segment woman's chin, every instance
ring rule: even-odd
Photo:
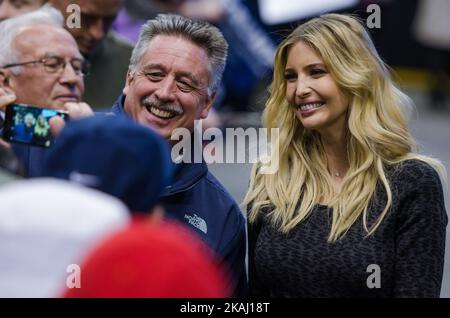
[[[316,130],[322,127],[323,126],[323,122],[322,121],[315,118],[309,118],[311,117],[305,118],[300,117],[302,116],[297,116],[301,123],[304,128],[308,130]]]

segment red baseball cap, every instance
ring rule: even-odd
[[[164,221],[158,221],[152,222],[139,220],[134,222],[126,229],[118,231],[92,251],[81,267],[81,284],[80,288],[67,289],[63,297],[111,298],[120,297],[182,298],[218,298],[231,296],[228,286],[227,276],[210,250],[192,233],[182,225],[174,222]]]

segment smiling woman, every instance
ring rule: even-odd
[[[442,278],[447,217],[444,205],[442,186],[438,173],[446,175],[440,161],[414,153],[415,143],[408,130],[407,112],[410,105],[409,98],[396,88],[391,79],[387,66],[383,63],[362,23],[350,15],[328,14],[311,20],[295,29],[279,46],[275,55],[274,76],[263,117],[266,129],[279,128],[279,170],[273,174],[262,174],[258,163],[253,168],[249,190],[244,203],[248,205],[249,259],[250,288],[253,294],[281,297],[439,297]],[[378,268],[382,284],[370,284],[371,275],[366,273],[369,268]]]
[[[298,42],[288,49],[288,54],[285,73],[286,85],[286,97],[290,105],[294,107],[297,116],[305,128],[314,129],[323,133],[328,130],[331,135],[338,130],[343,131],[345,128],[345,119],[348,108],[348,100],[338,86],[336,82],[327,69],[322,60],[313,48],[303,42]]]

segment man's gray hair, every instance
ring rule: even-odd
[[[144,54],[151,40],[158,35],[165,35],[181,37],[195,44],[204,49],[207,53],[210,64],[208,67],[210,78],[209,91],[215,91],[219,86],[226,62],[228,48],[228,44],[219,29],[207,22],[194,20],[179,15],[171,14],[159,14],[157,17],[146,22],[143,26],[140,33],[139,39],[133,51],[130,61],[129,69],[132,74],[136,72],[137,65]]]
[[[23,27],[38,24],[51,25],[62,28],[64,24],[64,18],[60,11],[48,5],[45,5],[37,10],[24,14],[4,20],[0,24],[0,68],[6,65],[20,62],[20,58],[19,53],[14,46],[14,40],[17,34]],[[18,75],[20,72],[21,67],[13,67],[12,70],[13,74]]]

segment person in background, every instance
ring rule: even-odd
[[[14,131],[14,139],[20,141],[25,142],[29,142],[33,139],[34,127],[36,119],[32,113],[26,113],[24,117],[23,122],[20,122],[13,127]]]
[[[2,204],[0,211],[0,235],[2,239],[0,246],[0,257],[2,261],[0,268],[0,297],[11,298],[40,297],[38,298],[58,297],[65,286],[76,287],[82,285],[83,274],[79,272],[79,266],[88,251],[110,234],[129,225],[130,217],[126,207],[117,199],[102,192],[72,184],[66,181],[53,179],[14,180],[0,187],[0,200]]]
[[[276,297],[439,297],[443,271],[447,217],[439,172],[444,177],[445,171],[440,161],[416,153],[414,141],[408,130],[407,115],[410,100],[393,84],[387,66],[383,63],[362,23],[353,17],[339,14],[326,14],[300,25],[281,43],[276,52],[271,94],[263,115],[265,128],[279,128],[279,170],[273,174],[261,174],[258,163],[253,167],[249,190],[244,202],[247,206],[248,213],[250,290],[252,295]]]
[[[228,277],[209,250],[200,240],[181,225],[174,222],[162,221],[151,221],[149,222],[135,222],[126,228],[118,231],[110,236],[95,247],[82,262],[81,269],[83,280],[81,288],[66,288],[63,292],[63,298],[134,298],[138,297],[159,298],[222,298],[230,296]]]
[[[34,128],[33,137],[34,142],[38,143],[42,145],[46,144],[49,140],[50,128],[46,118],[42,115],[39,115],[37,118],[36,123]]]
[[[85,78],[85,89],[84,100],[94,109],[104,109],[110,106],[123,88],[123,82],[126,76],[129,61],[133,48],[132,44],[110,31],[111,26],[116,16],[123,4],[124,0],[49,0],[49,3],[56,8],[65,16],[66,20],[75,12],[67,9],[69,5],[76,5],[80,8],[81,18],[81,22],[80,27],[71,27],[66,22],[65,26],[75,39],[83,56],[88,59],[91,65],[90,75]]]
[[[93,114],[88,104],[81,102],[84,86],[83,78],[89,72],[89,66],[79,50],[77,44],[71,34],[63,28],[63,17],[58,10],[45,6],[38,10],[11,18],[0,23],[0,73],[0,110],[4,111],[7,105],[14,102],[59,110],[67,110],[72,120],[84,114]],[[13,149],[24,168],[27,176],[36,176],[40,167],[45,152],[45,148],[14,144]]]
[[[47,2],[47,0],[0,0],[0,22],[6,19],[35,10],[39,8]]]
[[[64,20],[64,25],[74,37],[84,57],[91,62],[90,76],[85,78],[85,89],[84,100],[95,109],[105,108],[112,104],[117,95],[123,89],[123,80],[126,75],[128,63],[133,48],[131,43],[109,31],[111,25],[117,13],[123,4],[123,0],[26,0],[15,1],[5,0],[0,3],[0,20],[12,17],[38,9],[47,2],[61,12],[67,21],[75,12],[70,5],[77,5],[80,9],[80,27],[72,27]]]

